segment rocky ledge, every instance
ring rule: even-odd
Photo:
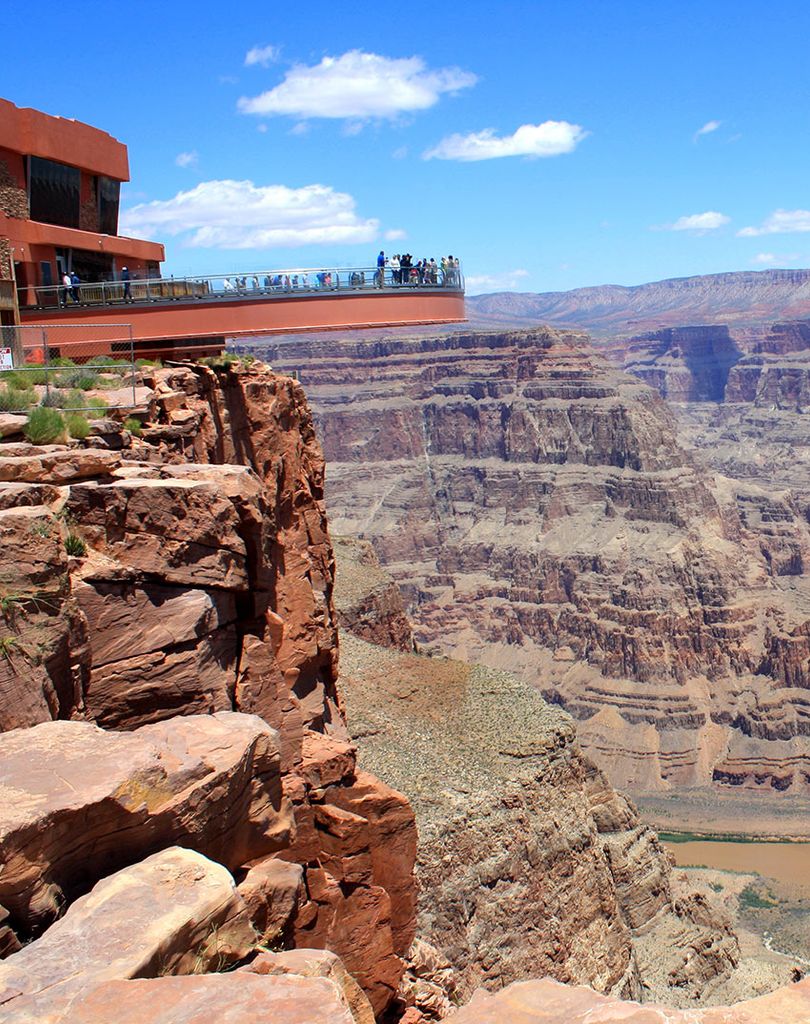
[[[360,987],[370,1015],[393,1003],[414,932],[414,818],[406,798],[356,766],[337,687],[337,629],[332,599],[333,559],[322,499],[323,460],[303,393],[296,383],[266,370],[224,365],[218,370],[192,364],[154,372],[141,437],[115,426],[81,444],[38,447],[9,442],[0,449],[0,611],[0,863],[0,942],[5,1000],[14,1013],[57,1020],[75,1003],[90,1020],[96,983],[160,977],[252,963],[261,945],[334,950]],[[121,878],[155,878],[155,859],[177,845],[195,851],[191,878],[217,877],[230,895],[184,925],[179,903],[169,915],[173,939],[151,947],[150,908]],[[82,938],[112,905],[120,906],[103,931],[112,946],[133,928],[136,958],[95,967]],[[241,921],[238,944],[225,939],[233,916]],[[149,987],[133,986],[134,1002],[156,998]],[[206,986],[177,986],[193,1002]],[[329,981],[309,986],[327,1001]],[[214,933],[219,954],[200,952]],[[270,979],[255,977],[248,987],[264,991]],[[73,969],[65,952],[83,950]]]

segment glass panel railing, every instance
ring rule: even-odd
[[[81,282],[71,285],[19,288],[20,307],[45,309],[58,307],[93,306],[194,301],[261,299],[316,293],[343,293],[379,289],[396,291],[418,289],[465,291],[461,263],[448,264],[450,263],[421,263],[411,266],[391,266],[389,261],[385,267],[301,268],[221,275],[157,278],[132,278],[128,281]]]

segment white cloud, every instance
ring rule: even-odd
[[[794,253],[790,254],[776,254],[769,252],[762,252],[753,257],[751,262],[755,264],[769,266],[785,266],[789,264],[798,262],[801,258],[799,254]]]
[[[403,145],[394,150],[391,155],[393,159],[400,160],[407,158],[409,150],[407,145]]]
[[[717,229],[729,223],[732,219],[726,215],[716,211],[707,211],[702,213],[683,216],[671,224],[665,225],[655,230],[689,231],[701,234]]]
[[[751,226],[742,228],[737,234],[741,237],[753,237],[770,234],[793,233],[801,233],[810,231],[810,210],[787,210],[777,209],[758,227]]]
[[[175,159],[175,163],[178,167],[185,168],[195,166],[198,162],[199,155],[196,150],[194,151],[182,152],[177,155]]]
[[[388,241],[397,241],[407,238],[407,232],[403,229],[390,229],[384,232],[384,238]]]
[[[501,272],[488,275],[465,275],[465,283],[467,292],[477,294],[495,291],[509,291],[518,289],[526,278],[530,277],[529,271],[521,269]]]
[[[244,114],[284,115],[300,118],[331,118],[348,119],[391,118],[404,112],[428,109],[436,104],[442,95],[473,86],[478,79],[475,75],[456,67],[429,69],[421,57],[391,58],[358,50],[352,50],[338,57],[325,57],[315,66],[293,65],[279,85],[255,97],[241,97],[237,107]]]
[[[263,47],[256,46],[250,49],[245,56],[244,65],[249,66],[260,65],[266,67],[277,60],[280,52],[278,47],[272,45],[268,45]]]
[[[283,185],[256,186],[252,181],[214,180],[201,183],[191,190],[178,192],[173,198],[139,204],[122,214],[122,232],[133,235],[159,238],[180,237],[185,246],[226,249],[241,249],[318,244],[347,244],[369,242],[378,237],[379,220],[358,217],[353,196],[319,184],[293,189]]]
[[[513,156],[550,157],[571,152],[588,134],[581,126],[564,121],[547,121],[537,125],[529,124],[520,126],[511,136],[497,136],[492,128],[467,134],[453,134],[443,139],[432,149],[423,153],[423,159],[439,159],[465,161],[474,161]]]
[[[698,129],[694,136],[694,142],[700,137],[714,132],[721,126],[722,122],[718,120],[710,120],[703,125],[700,129]]]

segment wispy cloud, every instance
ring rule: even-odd
[[[198,162],[199,155],[195,149],[194,151],[182,152],[175,157],[175,163],[178,167],[185,168],[196,166]]]
[[[762,225],[744,227],[737,234],[741,237],[754,237],[773,234],[802,233],[810,231],[810,210],[788,210],[778,209],[765,219]]]
[[[430,69],[421,57],[391,58],[358,50],[352,50],[338,57],[326,56],[315,66],[293,65],[279,85],[254,97],[241,97],[237,107],[242,113],[266,116],[285,115],[301,119],[320,118],[365,120],[377,118],[392,118],[403,113],[428,109],[436,104],[442,96],[473,86],[477,81],[477,75],[456,67]]]
[[[213,180],[200,183],[193,189],[177,193],[173,198],[138,204],[121,215],[122,231],[127,234],[150,237],[179,237],[185,246],[224,249],[241,249],[323,244],[370,242],[378,236],[380,224],[376,218],[361,218],[357,213],[355,199],[349,194],[334,191],[331,187],[315,184],[295,189],[280,185],[257,186],[251,181]]]
[[[388,241],[397,241],[407,238],[407,232],[403,229],[389,229],[384,232],[384,238]]]
[[[769,252],[761,252],[752,258],[751,262],[754,264],[768,266],[786,266],[800,261],[800,255],[795,253],[791,254],[776,254]]]
[[[423,154],[423,159],[455,160],[468,162],[515,156],[538,157],[551,157],[571,152],[589,133],[580,126],[564,121],[547,121],[540,124],[526,124],[519,127],[512,135],[498,136],[492,128],[467,134],[453,134],[443,139],[434,147]]]
[[[717,211],[706,211],[706,212],[683,216],[673,223],[669,224],[654,226],[653,230],[685,231],[702,234],[721,228],[732,221],[730,217]]]
[[[530,277],[529,271],[525,269],[515,269],[515,270],[499,272],[491,274],[473,275],[465,275],[465,283],[467,292],[476,294],[497,291],[513,291],[525,284],[525,279]]]
[[[265,46],[255,46],[248,51],[244,60],[244,65],[248,67],[258,65],[266,67],[278,60],[280,52],[278,47],[271,45]]]
[[[713,133],[719,129],[722,123],[720,120],[710,120],[703,125],[702,127],[698,129],[693,137],[693,141],[697,141],[702,136]]]

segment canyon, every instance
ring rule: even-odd
[[[458,1003],[478,1013],[486,992],[506,994],[539,974],[604,993],[625,1013],[627,997],[687,1007],[747,998],[788,983],[790,966],[743,957],[733,926],[710,893],[674,870],[657,837],[582,750],[573,719],[516,674],[418,654],[420,626],[409,618],[408,592],[377,559],[376,545],[343,538],[332,544],[324,499],[325,458],[300,384],[257,363],[227,361],[143,371],[141,430],[133,434],[114,420],[97,421],[86,441],[32,447],[7,418],[0,455],[0,527],[3,531],[0,684],[0,1004],[8,1021],[100,1022],[114,1002],[123,1021],[189,1022],[227,1012],[237,1024],[267,1016],[284,1023],[460,1020]],[[684,452],[681,485],[703,509],[705,485]],[[661,399],[629,378],[618,385],[624,406],[637,393],[657,416]],[[546,386],[569,390],[588,374],[587,359]],[[663,422],[642,437],[664,449],[670,437]],[[608,437],[610,417],[603,417],[593,436]],[[632,458],[644,464],[651,456],[636,442]],[[570,339],[569,359],[582,360],[578,339]]]
[[[351,336],[260,345],[268,360],[282,370],[295,365],[307,386],[329,466],[327,501],[334,531],[369,540],[402,591],[418,648],[516,673],[574,716],[583,748],[619,787],[641,795],[695,790],[806,800],[810,786],[808,674],[810,607],[807,575],[808,523],[800,497],[753,482],[720,476],[692,446],[679,443],[676,417],[653,389],[614,368],[581,334],[538,328],[524,331],[447,332],[424,338],[405,331],[366,341]]]

